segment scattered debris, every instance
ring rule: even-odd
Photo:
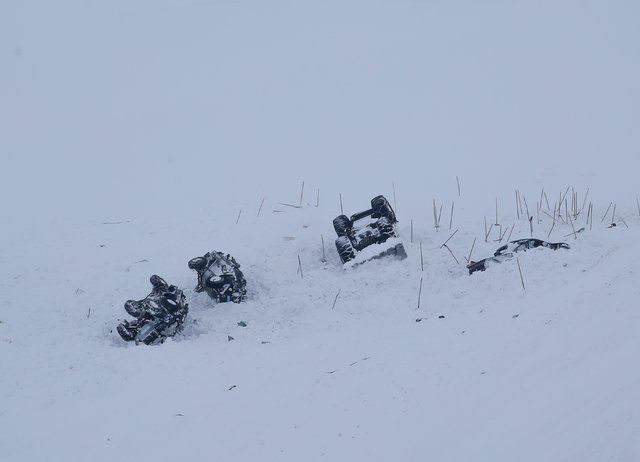
[[[238,387],[236,385],[232,385],[232,386],[228,388],[228,392],[229,391],[233,389]]]
[[[243,321],[241,321],[236,324],[240,327],[247,327],[247,323]]]
[[[227,340],[229,342],[234,340],[234,337],[233,337],[229,335],[226,337],[228,337]]]
[[[485,271],[490,264],[499,263],[514,258],[515,253],[528,250],[533,248],[544,247],[554,250],[563,249],[570,249],[569,245],[565,243],[552,243],[533,238],[529,238],[525,239],[520,239],[512,241],[508,244],[501,247],[495,252],[493,257],[489,257],[476,262],[471,260],[467,266],[470,275],[478,271]]]

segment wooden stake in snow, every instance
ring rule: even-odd
[[[515,193],[516,197],[516,201],[517,217],[518,221],[520,218],[519,201],[518,189],[517,191],[516,189]]]
[[[334,309],[339,295],[340,295],[341,290],[340,288],[336,295],[331,309],[332,310]]]
[[[236,224],[238,224],[242,211],[240,208],[240,210],[236,220]]]
[[[322,257],[321,262],[326,263],[325,248],[323,236],[321,233],[322,251]]]
[[[420,241],[420,248],[421,266],[421,271],[424,271],[423,255],[422,244]]]
[[[444,246],[449,252],[456,262],[458,265],[459,263],[459,262],[455,255],[454,254],[451,250],[447,245],[444,245]]]
[[[640,215],[640,199],[638,198],[636,198],[637,205],[638,211],[639,217]]]
[[[554,220],[547,236],[547,238],[548,240],[555,226],[555,220]]]
[[[456,229],[449,237],[441,246],[440,248],[442,248],[446,246],[446,245],[451,239],[458,231],[458,229]]]
[[[615,216],[617,204],[614,204],[614,206],[612,214],[612,223],[615,223]]]
[[[397,214],[397,206],[396,195],[395,184],[396,183],[392,182],[393,194],[394,204],[394,208]]]
[[[412,244],[413,240],[413,221],[411,218],[410,223],[410,241]]]
[[[544,196],[547,207],[548,212],[551,212],[550,207],[550,206],[546,192],[544,192]]]
[[[340,204],[341,215],[344,215],[342,200],[342,197],[340,192],[339,196]]]
[[[475,246],[476,240],[476,238],[474,238],[468,258],[466,259],[468,263],[471,261],[472,252],[473,252]]]
[[[516,224],[517,223],[514,223],[511,228],[510,233],[509,231],[509,236],[507,237],[507,241],[505,242],[510,242],[511,236]]]
[[[523,289],[526,293],[526,289],[525,285],[521,268],[518,257],[516,258],[519,271],[520,276]]]
[[[491,232],[494,225],[492,223],[488,229],[487,230],[487,226],[486,217],[484,217],[485,225],[485,242],[487,242]]]
[[[305,182],[303,181],[302,183],[300,196],[299,205],[302,206],[303,204],[303,200],[304,190]]]
[[[574,226],[573,221],[571,217],[571,215],[569,215],[569,220],[572,228],[574,239],[578,240],[577,239],[577,234]]]
[[[495,226],[499,226],[498,215],[498,199],[496,196],[495,205]]]
[[[265,199],[264,197],[263,197],[259,207],[259,209],[257,213],[258,218],[260,214],[263,207],[263,206]]]
[[[421,293],[423,280],[421,277],[419,287],[418,299],[417,306],[416,310],[420,308],[421,297]]]
[[[455,202],[452,202],[452,204],[450,216],[449,230],[451,230],[452,226],[452,222],[454,213],[454,210]]]
[[[606,211],[601,220],[601,222],[604,222],[605,219],[608,214],[610,209],[613,204],[611,201]]]
[[[298,268],[301,278],[303,278],[303,272],[301,262],[300,256],[298,253],[298,256],[299,268]]]
[[[318,187],[317,192],[316,208],[317,207],[319,207],[320,195],[320,190]]]
[[[458,177],[456,177],[456,183],[458,183],[458,197],[460,197],[460,179],[459,181]]]
[[[525,205],[527,217],[528,221],[529,220],[531,216],[529,212],[527,201],[525,196],[523,196],[523,200]]]

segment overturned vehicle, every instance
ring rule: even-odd
[[[343,264],[356,259],[357,254],[364,253],[357,263],[387,255],[395,255],[400,259],[406,258],[406,253],[403,245],[398,238],[396,227],[397,220],[395,213],[386,198],[380,195],[371,200],[371,208],[348,217],[344,215],[340,215],[333,220],[333,225],[338,237],[335,242],[336,248]]]
[[[492,257],[489,257],[476,262],[471,260],[467,266],[470,275],[478,271],[485,271],[487,267],[494,263],[501,263],[507,260],[514,258],[514,254],[520,252],[535,248],[541,247],[548,248],[552,250],[565,249],[570,249],[569,245],[565,243],[552,243],[533,238],[526,238],[512,241],[508,244],[501,247],[496,251]]]
[[[172,285],[168,285],[166,281],[157,275],[153,275],[150,279],[153,288],[151,293],[142,300],[130,300],[125,303],[124,307],[128,314],[134,317],[133,321],[125,320],[117,326],[118,333],[126,341],[133,341],[137,344],[142,343],[147,344],[162,343],[167,338],[173,336],[182,330],[182,327],[188,312],[188,306],[183,291]]]
[[[197,272],[197,284],[195,291],[199,293],[204,291],[217,303],[229,302],[239,303],[245,300],[247,291],[246,288],[246,281],[238,263],[233,257],[228,254],[226,255],[220,252],[213,251],[207,253],[202,257],[198,257],[191,259],[188,263],[189,268]]]

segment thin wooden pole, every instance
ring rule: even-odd
[[[265,198],[263,197],[259,207],[259,209],[257,213],[258,218],[260,214],[264,204]]]
[[[331,309],[332,311],[335,308],[338,297],[340,294],[341,290],[340,288],[336,295]]]
[[[526,293],[526,289],[524,281],[522,272],[520,263],[518,258],[516,258],[518,266],[520,276],[523,289]]]

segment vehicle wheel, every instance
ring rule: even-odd
[[[136,318],[141,317],[144,311],[144,307],[141,301],[129,300],[125,303],[124,307],[127,313]]]
[[[380,195],[375,197],[371,200],[371,207],[374,213],[374,217],[387,217],[392,224],[397,222],[395,214],[391,206],[387,200],[384,196]]]
[[[344,236],[340,236],[335,242],[336,247],[340,257],[343,264],[355,258],[355,251],[348,237]]]
[[[381,242],[384,242],[390,238],[396,236],[395,230],[393,225],[387,217],[383,217],[378,220],[377,226],[380,236]]]
[[[333,225],[336,233],[339,237],[346,236],[351,229],[352,228],[352,224],[348,217],[344,215],[340,215],[333,220]]]

